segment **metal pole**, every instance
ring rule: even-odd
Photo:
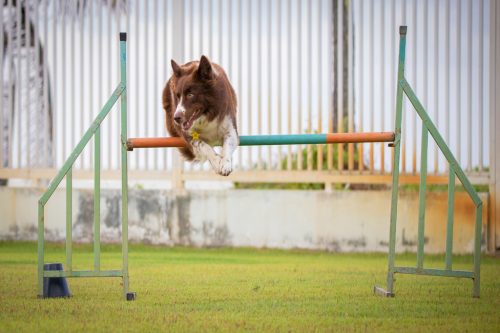
[[[421,147],[421,160],[420,175],[419,198],[419,210],[418,233],[417,260],[417,268],[423,268],[424,242],[425,232],[425,198],[426,188],[427,166],[427,158],[428,136],[428,131],[426,127],[422,124]]]
[[[322,1],[318,4],[317,15],[316,39],[317,47],[317,74],[318,80],[322,80],[324,78],[323,71],[322,60],[323,54],[323,47],[322,43],[323,39],[323,18],[324,2]],[[322,120],[323,106],[322,99],[318,98],[317,99],[316,109],[318,110],[318,116],[317,131],[322,132],[323,124],[322,126],[323,118]],[[323,146],[318,144],[317,149],[317,170],[319,171],[323,170]],[[280,162],[281,160],[281,155],[278,155]],[[282,108],[278,105],[278,111]],[[278,132],[281,134],[280,126]],[[278,78],[281,78],[281,75],[278,75]],[[281,121],[280,117],[278,123],[280,123]],[[279,118],[281,113],[278,113]],[[281,89],[281,83],[279,83],[280,87]],[[281,66],[278,66],[280,70]],[[280,56],[278,59],[282,58]]]
[[[66,172],[66,271],[72,271],[72,167]]]
[[[101,169],[100,160],[100,125],[96,130],[94,137],[94,270],[99,272],[100,268],[100,173]]]
[[[344,46],[343,39],[344,35],[343,23],[344,1],[337,1],[338,8],[337,9],[337,80],[336,84],[337,94],[337,133],[343,133],[344,131],[343,125],[344,105],[343,101],[344,99],[344,93],[343,95],[344,84],[343,80],[344,60],[343,54]],[[338,170],[342,170],[344,157],[343,151],[344,149],[343,145],[339,145],[337,149],[337,166]],[[373,29],[373,17],[370,22],[372,22],[372,31]],[[373,126],[369,129],[373,132]],[[300,90],[299,93],[300,96]]]
[[[399,60],[398,69],[398,79],[397,86],[396,109],[395,134],[394,148],[393,175],[391,206],[390,228],[389,243],[388,264],[387,283],[387,290],[385,293],[386,296],[394,296],[394,270],[395,252],[396,232],[397,212],[399,176],[399,169],[401,145],[401,132],[402,110],[403,91],[401,82],[404,78],[405,49],[407,28],[406,26],[400,26],[400,32]]]
[[[172,4],[172,18],[173,16],[172,27],[176,33],[171,34],[173,39],[171,44],[173,48],[172,53],[172,58],[181,63],[184,63],[185,59],[184,47],[185,39],[185,24],[184,20],[185,16],[184,6],[184,2],[178,1],[173,1]],[[173,155],[172,180],[172,189],[181,190],[184,188],[184,183],[182,178],[183,168],[183,162],[179,153],[175,151]]]
[[[303,88],[302,75],[303,50],[302,47],[302,29],[298,29],[296,39],[297,37],[297,63],[296,67],[297,75],[297,100],[296,100],[298,119],[297,125],[297,129],[298,133],[302,133],[302,98],[301,94],[303,93],[302,88]],[[302,166],[303,162],[302,157],[302,148],[299,144],[297,147],[297,170],[302,170]],[[297,23],[299,27],[302,27],[302,5],[301,1],[297,1]]]
[[[240,106],[242,103],[243,94],[242,79],[243,68],[242,61],[242,51],[243,19],[242,21],[243,14],[243,10],[242,8],[243,4],[241,0],[238,3],[237,21],[238,23],[237,51],[238,63],[237,61],[238,67],[237,71],[238,83],[238,88],[239,100]],[[238,119],[237,123],[238,125],[238,131],[240,134],[243,130],[242,117],[242,112],[241,107],[238,107],[237,115]],[[242,170],[243,161],[243,157],[242,150],[238,148],[238,168]],[[202,35],[200,31],[200,42],[202,39],[201,37]],[[201,20],[199,24],[201,28]],[[201,8],[199,10],[201,13]],[[201,3],[199,6],[201,7]],[[200,51],[201,53],[201,46]]]
[[[354,73],[354,68],[353,63],[354,59],[354,44],[353,46],[354,38],[354,32],[352,27],[353,21],[353,3],[349,2],[347,10],[347,17],[348,25],[347,29],[348,37],[347,45],[348,53],[347,51],[348,75],[347,82],[348,86],[347,93],[348,124],[348,132],[354,132]],[[348,144],[348,168],[351,172],[354,168],[354,144]],[[384,150],[384,144],[381,144],[381,149],[383,153]]]
[[[448,198],[448,214],[447,219],[446,242],[446,249],[445,266],[447,270],[452,270],[452,258],[453,236],[453,232],[454,210],[454,204],[455,182],[455,172],[451,166],[449,168]]]
[[[292,127],[292,73],[291,58],[286,62],[287,66],[286,70],[287,74],[287,129],[287,133],[291,135]],[[292,5],[291,1],[288,1],[286,14],[287,18],[286,24],[287,38],[287,44],[286,54],[291,54],[292,50],[292,34],[291,30],[292,24],[291,25],[292,15]],[[288,146],[287,153],[287,170],[292,170],[292,150],[291,146]],[[332,132],[332,130],[329,131]]]
[[[272,130],[272,119],[271,115],[272,101],[273,90],[272,79],[273,74],[271,68],[267,68],[267,82],[268,86],[267,97],[267,120],[268,134],[271,134]],[[272,58],[272,21],[271,17],[272,11],[272,2],[270,1],[268,2],[267,23],[267,56],[269,62]],[[268,147],[267,169],[271,169],[272,165],[272,148]],[[278,115],[282,110],[278,109],[279,110]],[[281,160],[277,163],[280,164]],[[277,66],[280,67],[280,64]]]
[[[129,287],[128,258],[128,180],[127,157],[126,140],[127,142],[127,90],[126,67],[126,43],[127,33],[120,33],[120,63],[121,85],[122,89],[121,94],[121,160],[122,182],[122,252],[123,264],[122,268],[123,280],[123,292],[125,299],[130,300],[135,299],[135,293],[128,293]]]
[[[480,268],[481,250],[482,228],[482,202],[476,205],[476,215],[475,228],[474,251],[474,268],[473,289],[473,297],[479,298],[480,294]]]
[[[307,53],[306,58],[308,63],[312,64],[312,4],[311,0],[307,1],[307,14],[306,18],[307,22]],[[307,118],[307,127],[308,133],[312,133],[312,84],[307,84],[307,102],[306,106],[308,115]],[[307,153],[307,170],[311,171],[313,167],[313,154],[311,145],[307,145],[306,149]],[[310,75],[313,76],[311,65],[311,71]],[[318,49],[317,52],[321,52]],[[317,111],[321,111],[318,108]]]
[[[282,111],[282,98],[283,94],[282,83],[282,33],[282,9],[281,5],[282,1],[281,0],[276,3],[277,7],[276,12],[277,16],[276,21],[276,32],[278,43],[276,48],[278,63],[276,78],[277,78],[277,96],[278,94],[277,103],[277,109]],[[285,112],[278,112],[277,117],[277,130],[278,134],[282,134],[282,114]],[[282,161],[283,157],[282,156],[283,152],[281,148],[278,151],[278,161],[277,166],[278,170],[283,170]],[[321,129],[318,130],[321,131]]]
[[[40,199],[38,203],[38,297],[43,297],[43,277],[44,255],[44,205]]]
[[[358,110],[358,124],[357,131],[363,131],[363,113],[366,108],[366,101],[364,89],[364,65],[363,56],[359,56],[358,85],[358,89],[360,98]],[[360,55],[364,55],[364,40],[363,27],[360,26],[357,35],[359,53]],[[363,155],[364,148],[364,144],[358,144],[358,170],[361,171],[363,170],[364,160],[364,153]],[[359,5],[359,19],[361,22],[364,18],[363,11],[364,2],[360,0]]]
[[[254,67],[253,68],[257,73],[257,93],[257,131],[259,135],[262,134],[262,103],[261,99],[262,91],[262,66],[258,65]],[[261,0],[256,1],[257,18],[257,31],[258,41],[256,46],[257,58],[258,64],[260,64],[262,60],[262,16],[262,8]],[[258,147],[257,152],[257,169],[260,170],[262,169],[262,151],[261,147]]]
[[[500,243],[500,154],[497,147],[500,147],[500,134],[497,130],[500,126],[500,80],[499,82],[500,73],[500,4],[494,1],[490,1],[489,6],[489,30],[490,32],[488,40],[489,46],[490,71],[489,80],[489,130],[489,156],[490,170],[489,174],[490,178],[489,191],[490,200],[489,209],[492,223],[490,224],[491,236],[489,244],[490,248],[493,252]]]
[[[385,20],[386,22],[385,13],[385,8],[386,2],[383,2],[381,10],[381,23],[380,21],[381,29],[381,35],[380,33],[381,45],[384,45],[384,47],[380,47],[381,56],[380,60],[386,58],[385,52]],[[385,128],[385,93],[382,93],[380,97],[380,115],[381,125],[380,129],[383,131]],[[380,173],[383,174],[385,173],[385,145],[380,143]],[[382,91],[385,91],[386,79],[386,70],[385,61],[382,61],[380,74],[381,78],[381,83],[383,87]],[[371,57],[374,58],[374,55]]]

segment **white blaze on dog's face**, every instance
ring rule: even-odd
[[[172,67],[177,80],[173,92],[174,96],[172,96],[176,104],[176,110],[174,114],[174,121],[181,127],[183,131],[188,132],[195,123],[207,121],[209,122],[216,118],[219,108],[213,106],[217,104],[217,97],[218,95],[217,88],[212,81],[216,76],[209,61],[206,57],[202,57],[199,63],[198,69],[189,73],[183,73],[182,69],[176,62],[172,60]],[[194,62],[192,66],[197,66]]]
[[[174,115],[174,121],[175,121],[179,124],[181,124],[183,119],[184,119],[186,109],[185,108],[183,104],[183,98],[182,95],[178,105],[177,106]]]

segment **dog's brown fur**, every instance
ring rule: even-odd
[[[224,71],[219,65],[212,63],[203,55],[199,61],[192,61],[180,66],[172,60],[173,75],[169,79],[163,91],[163,106],[166,116],[166,128],[171,136],[182,136],[189,145],[185,148],[180,148],[180,151],[185,158],[190,161],[195,159],[196,155],[191,144],[192,137],[189,132],[183,128],[183,123],[178,123],[174,121],[174,114],[182,97],[183,104],[185,108],[184,121],[202,116],[209,122],[215,121],[220,122],[228,115],[231,119],[235,131],[237,126],[236,122],[237,102],[236,95]],[[224,138],[202,138],[209,143],[217,141],[222,142]]]

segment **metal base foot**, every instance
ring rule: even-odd
[[[395,295],[394,293],[386,291],[385,289],[379,286],[374,286],[374,294],[379,296],[388,297],[394,297]]]
[[[131,301],[136,300],[137,294],[136,296],[136,292],[127,292],[126,295],[126,299],[127,301]]]

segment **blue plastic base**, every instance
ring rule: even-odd
[[[44,277],[43,294],[43,298],[69,297],[72,297],[65,277]],[[63,263],[50,263],[48,264],[44,264],[44,270],[53,271],[63,271]]]
[[[135,292],[128,292],[126,295],[126,299],[127,301],[131,301],[136,300],[136,298],[137,296]]]

